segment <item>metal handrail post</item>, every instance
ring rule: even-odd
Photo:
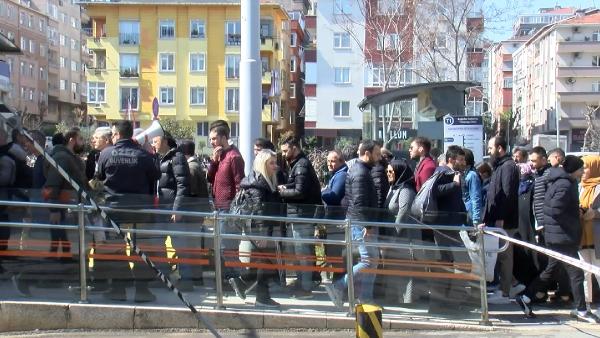
[[[485,258],[484,231],[483,227],[480,227],[477,233],[477,237],[480,244],[479,247],[479,254],[481,258],[480,275],[480,288],[481,310],[481,316],[480,325],[490,326],[492,324],[489,320],[489,313],[487,295],[486,265]]]
[[[351,223],[350,219],[346,219],[345,224],[346,262],[347,278],[347,287],[349,308],[348,311],[348,316],[352,316],[354,313],[354,291],[353,268],[352,240],[352,234]]]
[[[78,203],[78,219],[79,241],[79,256],[80,278],[80,303],[88,303],[87,296],[87,273],[86,254],[85,231],[85,213],[86,211],[83,203]]]
[[[219,222],[219,212],[215,210],[213,217],[214,224],[214,228],[213,232],[214,236],[213,240],[215,260],[215,273],[216,299],[216,309],[224,309],[223,303],[222,270],[221,236],[221,230]]]

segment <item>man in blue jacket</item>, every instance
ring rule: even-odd
[[[321,194],[323,202],[328,206],[340,206],[345,195],[345,183],[348,169],[340,150],[331,150],[327,157],[327,164],[331,177],[328,186],[322,190]]]

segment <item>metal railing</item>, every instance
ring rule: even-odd
[[[478,253],[481,258],[479,278],[481,302],[481,325],[489,325],[488,317],[485,258],[486,251],[483,244],[483,229],[460,226],[410,224],[356,221],[349,219],[334,219],[272,216],[237,214],[216,211],[212,212],[181,211],[153,209],[137,209],[115,208],[103,206],[102,210],[107,213],[120,213],[169,216],[174,215],[210,219],[214,224],[212,232],[203,232],[163,230],[147,230],[131,228],[120,229],[126,233],[165,236],[181,236],[213,239],[213,245],[215,264],[216,308],[223,309],[222,266],[222,240],[227,239],[251,241],[265,241],[287,243],[317,244],[342,246],[346,249],[345,256],[347,278],[348,314],[353,314],[355,298],[352,272],[353,266],[353,249],[359,245],[389,249],[401,249],[439,251],[466,252],[467,248],[458,246],[420,245],[411,243],[407,244],[381,241],[356,241],[352,235],[352,228],[356,226],[362,227],[393,228],[441,231],[468,231],[476,234],[479,244]],[[96,210],[91,206],[82,204],[62,204],[0,200],[0,206],[8,207],[61,209],[77,214],[77,225],[60,225],[30,222],[0,222],[0,227],[50,229],[60,229],[77,231],[79,244],[80,302],[88,302],[87,271],[87,256],[86,231],[118,232],[115,228],[86,225],[86,215]],[[241,233],[221,233],[220,221],[230,219],[245,221],[263,221],[285,223],[313,224],[336,226],[344,231],[344,240],[252,235]],[[498,228],[485,228],[485,232],[495,232],[506,235],[505,230]],[[508,248],[508,242],[494,252],[502,252]]]

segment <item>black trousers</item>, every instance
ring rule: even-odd
[[[546,292],[549,286],[552,282],[562,266],[566,271],[570,280],[570,284],[574,299],[574,303],[578,311],[585,311],[586,309],[583,284],[584,278],[584,274],[582,270],[574,266],[565,263],[552,257],[549,257],[547,266],[533,282],[528,287],[525,293],[530,299],[534,299],[537,292]],[[567,256],[577,259],[579,259],[577,246],[568,245],[547,244],[547,248]]]

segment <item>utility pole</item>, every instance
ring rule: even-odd
[[[240,68],[240,105],[239,109],[240,113],[239,143],[241,154],[245,161],[245,171],[247,175],[251,172],[254,158],[253,149],[253,141],[261,135],[261,100],[262,98],[260,50],[259,38],[260,18],[260,5],[259,1],[252,1],[246,0],[240,1],[241,7],[241,45]]]

